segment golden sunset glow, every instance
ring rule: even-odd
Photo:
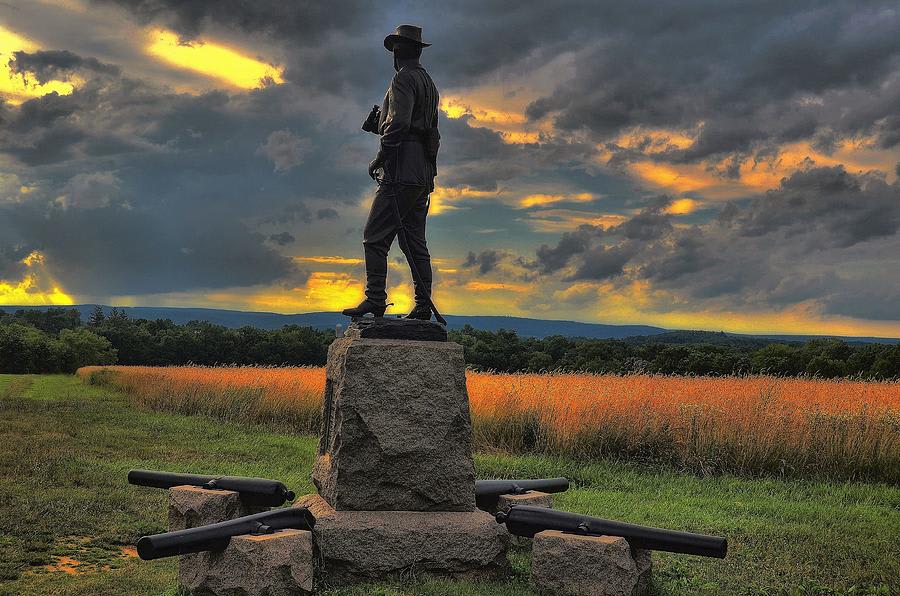
[[[596,198],[593,194],[589,193],[555,194],[549,194],[538,193],[525,196],[519,200],[519,206],[523,208],[546,205],[561,202],[589,202]]]
[[[900,337],[900,323],[892,321],[868,321],[836,316],[823,315],[819,306],[812,301],[777,310],[744,309],[737,311],[726,309],[698,308],[696,304],[682,300],[666,291],[653,289],[647,281],[636,281],[626,284],[582,282],[553,294],[558,300],[591,305],[595,316],[606,322],[617,324],[643,323],[673,329],[696,329],[754,334],[764,333],[781,334],[821,334],[855,336]]]
[[[252,89],[261,87],[269,83],[283,84],[283,69],[250,57],[233,48],[211,42],[200,41],[182,42],[176,33],[161,29],[155,29],[150,32],[146,52],[176,67],[193,71],[225,82],[232,86],[244,89]]]
[[[0,26],[0,96],[8,102],[14,105],[18,105],[29,99],[42,96],[54,92],[60,95],[67,95],[72,93],[76,84],[81,84],[81,80],[74,78],[71,82],[63,81],[49,81],[43,84],[39,84],[30,77],[14,73],[10,70],[9,63],[13,58],[13,53],[17,51],[33,52],[40,49],[34,42],[10,30]]]
[[[518,292],[527,292],[532,289],[528,284],[520,283],[514,283],[494,282],[474,280],[467,283],[463,286],[465,290],[478,292],[493,291]]]
[[[806,141],[782,145],[777,155],[770,159],[757,162],[749,159],[740,165],[736,179],[719,176],[716,171],[724,171],[728,164],[724,162],[703,162],[692,164],[677,164],[661,163],[648,159],[629,163],[626,167],[631,174],[653,187],[678,194],[699,193],[709,199],[733,199],[779,187],[781,179],[789,176],[811,160],[816,166],[832,166],[843,165],[847,171],[853,173],[879,170],[887,175],[888,180],[896,179],[895,165],[898,158],[895,152],[879,149],[873,138],[840,141],[833,153],[828,155],[817,151]],[[641,150],[647,154],[660,153],[670,146],[682,150],[694,141],[686,134],[668,131],[653,131],[644,135],[652,141]],[[636,133],[618,138],[616,144],[631,149],[643,137]],[[599,162],[604,163],[614,155],[607,150],[601,148]]]
[[[365,261],[359,258],[355,258],[339,256],[302,256],[298,257],[294,257],[294,261],[301,262],[320,263],[338,265],[356,265],[361,264]]]
[[[9,305],[69,305],[74,304],[73,298],[64,292],[50,276],[45,267],[44,257],[40,252],[34,251],[23,259],[22,263],[26,266],[26,273],[22,279],[17,281],[0,280],[0,304]]]
[[[455,119],[467,117],[470,126],[486,128],[500,134],[503,141],[510,144],[535,143],[540,141],[542,135],[551,130],[544,124],[539,125],[529,122],[524,113],[524,106],[519,103],[512,104],[507,100],[502,100],[488,89],[482,98],[481,94],[447,95],[441,98],[440,108],[447,117]]]
[[[535,231],[544,232],[564,232],[573,230],[582,225],[601,226],[605,228],[621,224],[629,217],[623,214],[609,214],[563,209],[547,209],[529,212],[522,220],[529,224]]]
[[[698,202],[689,198],[682,198],[674,201],[665,209],[665,213],[673,215],[682,215],[689,214],[696,210],[699,206]]]
[[[429,215],[436,215],[459,208],[452,203],[456,201],[473,198],[494,197],[498,196],[500,193],[496,191],[482,191],[476,190],[466,187],[458,189],[436,186],[430,197]]]

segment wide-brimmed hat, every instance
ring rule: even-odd
[[[398,25],[393,33],[388,35],[384,40],[384,45],[387,50],[393,51],[394,42],[411,42],[422,47],[427,47],[432,44],[422,42],[422,28],[414,25]]]

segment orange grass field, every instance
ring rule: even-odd
[[[474,426],[475,448],[483,452],[532,453],[560,455],[581,459],[606,458],[665,464],[704,474],[721,473],[872,480],[900,483],[900,382],[869,382],[757,376],[735,377],[626,376],[575,374],[499,374],[468,372],[467,377]],[[84,367],[76,373],[85,381],[123,389],[140,407],[236,421],[272,424],[300,433],[317,433],[324,380],[324,368],[215,367]]]

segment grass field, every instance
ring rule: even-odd
[[[139,535],[165,528],[165,492],[128,486],[124,475],[132,467],[275,477],[299,492],[310,491],[309,475],[315,449],[315,438],[213,419],[135,408],[128,396],[104,387],[85,385],[73,376],[0,376],[0,512],[0,594],[175,594],[175,560],[141,562],[126,551]],[[475,457],[479,477],[566,475],[575,481],[574,489],[557,497],[558,508],[671,528],[728,535],[730,552],[724,561],[659,553],[654,554],[656,594],[833,594],[890,594],[900,590],[900,488],[887,484],[741,478],[728,475],[703,477],[666,470],[597,461],[586,463],[571,457],[482,455]],[[528,553],[520,550],[512,556],[517,574],[502,584],[457,583],[420,578],[398,583],[362,587],[330,594],[510,595],[527,593]]]
[[[471,400],[476,450],[518,454],[546,454],[587,459],[620,459],[658,464],[702,474],[732,473],[747,476],[759,476],[878,480],[900,485],[900,383],[765,377],[708,377],[564,374],[496,374],[468,372],[467,381]],[[139,406],[155,410],[207,415],[228,421],[274,424],[297,433],[316,433],[325,373],[322,368],[200,367],[86,367],[77,372],[82,378],[126,391]]]

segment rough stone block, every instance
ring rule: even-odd
[[[259,596],[284,596],[313,593],[314,561],[312,532],[303,530],[283,530],[270,534],[233,537],[224,551],[199,553],[183,556],[179,571],[179,582],[182,588],[195,596],[222,596],[226,595]]]
[[[175,531],[228,520],[269,509],[268,508],[248,507],[242,504],[238,492],[218,490],[210,490],[192,486],[179,486],[169,489],[168,524],[169,531]]]
[[[497,506],[495,511],[500,511],[512,505],[525,505],[539,507],[552,508],[553,504],[553,499],[552,494],[546,493],[539,491],[530,491],[523,494],[501,495],[498,499]]]
[[[478,510],[466,512],[352,511],[336,511],[317,494],[299,498],[296,504],[308,507],[317,520],[313,531],[317,550],[317,571],[320,583],[326,586],[343,586],[405,574],[420,573],[470,579],[496,578],[509,574],[510,568],[506,557],[507,533],[488,513]]]
[[[333,342],[329,349],[319,452],[313,471],[313,480],[320,493],[331,506],[338,510],[466,511],[474,511],[474,468],[471,452],[471,425],[462,346],[449,342],[341,338]]]
[[[518,495],[501,495],[498,499],[495,511],[499,511],[516,504],[533,506],[538,507],[552,508],[553,502],[552,494],[546,493],[539,491],[530,491],[526,493]],[[532,542],[533,538],[524,537],[510,534],[510,544],[517,546],[529,546]]]
[[[531,574],[532,585],[540,593],[558,594],[568,596],[632,596],[646,593],[649,587],[651,568],[650,551],[636,550],[633,554],[628,543],[624,538],[607,536],[585,536],[548,530],[534,535]]]

